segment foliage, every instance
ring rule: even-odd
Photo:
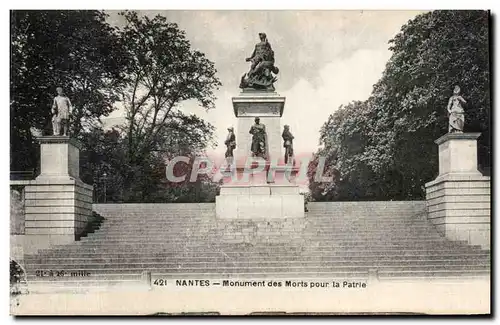
[[[11,12],[11,69],[10,73],[11,143],[11,170],[24,170],[36,168],[38,162],[37,147],[29,128],[45,129],[49,133],[51,116],[50,110],[56,87],[61,86],[70,98],[74,107],[72,123],[72,134],[79,134],[84,127],[89,127],[101,117],[109,114],[123,83],[123,66],[127,64],[122,45],[115,30],[105,21],[107,15],[102,12],[82,10],[78,11],[23,11],[17,10]]]
[[[81,177],[84,182],[94,185],[95,201],[104,202],[104,183],[106,183],[106,202],[199,202],[214,201],[218,186],[205,177],[199,177],[196,182],[189,182],[191,164],[182,171],[188,175],[186,182],[176,183],[168,182],[165,175],[166,161],[176,156],[182,155],[190,157],[193,153],[202,151],[208,143],[212,142],[214,129],[211,125],[193,115],[186,116],[178,112],[160,134],[161,150],[151,152],[145,157],[140,165],[128,163],[128,143],[126,134],[116,129],[105,131],[96,128],[90,132],[82,134],[81,139],[84,148],[81,153]],[[127,177],[131,177],[131,181],[127,185]],[[180,163],[175,166],[184,167]],[[102,177],[106,173],[106,178]]]
[[[11,306],[19,306],[19,296],[28,294],[27,285],[26,274],[24,270],[19,263],[11,259],[10,262],[10,300]]]
[[[446,105],[455,85],[461,86],[463,98],[467,99],[465,132],[482,132],[479,142],[479,162],[482,167],[489,167],[491,163],[490,128],[489,39],[488,13],[483,11],[435,11],[420,15],[406,24],[390,43],[392,54],[381,79],[374,86],[372,94],[367,101],[351,103],[332,114],[321,130],[321,142],[324,146],[322,153],[336,156],[335,164],[331,163],[328,168],[337,169],[343,179],[330,188],[337,191],[336,198],[393,199],[421,199],[424,195],[424,184],[436,176],[438,169],[437,149],[434,140],[447,132],[447,118]]]
[[[203,153],[207,146],[214,146],[213,137],[214,127],[196,116],[182,113],[182,102],[194,100],[207,109],[212,108],[215,100],[214,91],[221,85],[213,63],[202,53],[192,48],[184,32],[164,17],[140,17],[134,12],[123,12],[126,23],[122,28],[113,28],[106,21],[107,15],[100,11],[16,11],[12,11],[11,85],[11,170],[23,170],[36,168],[38,161],[38,144],[34,141],[31,128],[42,129],[46,135],[51,129],[51,106],[56,86],[62,86],[74,105],[71,133],[84,145],[80,154],[81,177],[84,182],[95,185],[95,201],[105,201],[130,202],[163,202],[213,199],[218,185],[202,179],[192,184],[186,184],[182,190],[167,183],[165,177],[165,160],[178,155],[192,156]],[[125,107],[128,123],[114,129],[104,131],[99,120],[118,107]]]
[[[160,140],[166,128],[174,129],[177,122],[181,102],[189,100],[197,100],[204,108],[213,108],[215,97],[213,91],[222,85],[216,75],[216,70],[214,64],[206,58],[204,54],[192,48],[183,31],[178,28],[177,24],[168,22],[165,17],[158,15],[151,19],[146,16],[140,18],[136,12],[125,11],[120,14],[126,19],[126,24],[120,32],[120,38],[127,41],[126,48],[131,61],[127,68],[127,73],[129,85],[122,94],[122,102],[126,107],[128,124],[126,129],[128,142],[128,156],[130,162],[140,164],[145,155],[152,151],[161,150],[162,144]]]

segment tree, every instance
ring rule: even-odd
[[[169,126],[160,133],[162,146],[160,151],[154,151],[145,156],[141,164],[137,165],[128,163],[127,157],[128,151],[126,134],[117,129],[107,131],[97,128],[81,134],[82,150],[80,157],[81,173],[81,179],[88,184],[94,184],[95,199],[100,202],[104,202],[104,182],[106,182],[106,202],[203,202],[215,200],[218,185],[212,182],[209,177],[202,175],[197,178],[195,183],[189,181],[192,165],[180,163],[176,165],[177,172],[183,175],[187,174],[187,178],[184,182],[178,183],[169,182],[165,177],[166,160],[181,155],[190,157],[192,162],[196,159],[192,153],[203,149],[212,141],[214,127],[194,116],[184,116],[179,113]],[[131,182],[127,183],[127,177],[131,177]],[[202,137],[197,132],[203,132]],[[107,174],[104,180],[103,174]]]
[[[403,27],[401,31],[390,43],[393,54],[380,81],[375,87],[371,98],[372,118],[376,120],[370,139],[373,147],[379,148],[378,142],[386,139],[385,151],[378,150],[372,165],[374,171],[386,181],[388,187],[398,189],[407,198],[422,198],[424,194],[423,185],[436,176],[438,169],[437,149],[434,140],[447,132],[447,119],[446,105],[455,85],[459,85],[463,91],[463,96],[467,99],[465,132],[482,132],[479,144],[479,161],[482,166],[490,166],[490,126],[489,38],[488,13],[484,11],[435,11],[418,16]],[[388,175],[398,175],[396,184]]]
[[[120,33],[121,38],[128,41],[126,46],[128,53],[132,60],[127,69],[129,85],[122,94],[122,100],[127,112],[127,122],[128,158],[130,163],[139,165],[151,151],[161,151],[162,144],[160,140],[166,129],[175,124],[180,110],[180,103],[189,100],[196,100],[204,107],[208,109],[213,107],[215,98],[214,92],[221,84],[216,75],[216,70],[214,64],[206,58],[204,54],[191,48],[184,31],[180,30],[176,24],[167,21],[165,17],[158,15],[151,19],[147,16],[140,18],[136,12],[121,12],[126,22]]]
[[[78,135],[84,127],[91,125],[112,111],[114,102],[118,99],[117,95],[123,83],[124,76],[122,66],[126,65],[127,60],[121,43],[115,30],[105,20],[107,15],[99,11],[35,11],[11,11],[11,69],[10,73],[11,143],[11,169],[20,170],[35,168],[38,162],[37,151],[38,145],[34,143],[30,128],[44,129],[49,133],[52,101],[57,86],[62,86],[74,105],[71,134]]]
[[[363,103],[355,102],[333,114],[321,131],[321,139],[325,146],[323,151],[330,155],[334,151],[338,157],[334,167],[340,172],[341,178],[347,182],[341,190],[341,196],[381,199],[420,199],[424,197],[424,184],[434,178],[438,171],[437,147],[433,141],[447,132],[447,117],[446,106],[455,84],[463,89],[463,96],[467,99],[465,132],[482,132],[479,142],[479,162],[482,167],[491,166],[490,123],[489,39],[488,11],[436,11],[420,15],[403,26],[400,32],[390,41],[392,54],[381,79],[375,84],[370,98]]]

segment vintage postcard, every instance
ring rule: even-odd
[[[490,11],[477,10],[391,11],[343,10],[11,10],[10,17],[10,309],[12,315],[256,315],[491,314],[490,184],[492,145],[490,50]]]

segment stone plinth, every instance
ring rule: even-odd
[[[304,246],[305,242],[303,231],[305,227],[305,218],[293,218],[275,219],[269,220],[261,218],[262,219],[246,219],[234,220],[228,219],[218,219],[216,227],[219,241],[224,243],[253,245],[260,244],[273,244],[278,243],[292,245],[290,248],[295,244],[300,248]]]
[[[218,218],[227,219],[259,219],[290,218],[304,218],[304,196],[299,194],[298,186],[294,185],[227,185],[221,187],[220,195],[216,197],[216,214]]]
[[[490,178],[482,175],[477,168],[477,139],[480,133],[453,133],[444,136],[435,141],[439,146],[439,175],[435,180],[425,184],[428,218],[447,239],[454,240],[466,241],[471,245],[480,245],[484,248],[490,248]]]
[[[439,176],[445,175],[450,173],[457,174],[457,173],[466,174],[481,175],[477,168],[477,139],[480,135],[480,133],[449,133],[434,141],[439,147]]]
[[[38,138],[40,145],[41,173],[36,179],[52,179],[56,178],[65,179],[79,179],[79,153],[80,145],[76,140],[66,136],[44,136]]]
[[[82,234],[92,215],[92,199],[93,187],[82,182],[79,178],[79,146],[75,140],[64,136],[48,136],[39,138],[41,149],[41,173],[35,180],[25,181],[24,193],[25,197],[25,241],[26,245],[37,249],[50,247],[54,245],[65,244],[75,241]]]

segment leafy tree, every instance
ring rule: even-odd
[[[169,182],[166,178],[165,169],[167,160],[180,155],[190,157],[194,160],[194,153],[203,151],[213,140],[214,127],[193,115],[185,116],[179,112],[161,132],[161,136],[159,150],[151,152],[145,156],[141,164],[131,164],[128,160],[128,146],[127,135],[119,129],[115,129],[108,131],[96,128],[81,134],[80,141],[85,145],[80,155],[81,177],[84,182],[95,185],[95,201],[104,202],[104,182],[106,182],[106,202],[202,202],[214,200],[219,185],[214,183],[206,176],[202,175],[194,182],[189,182],[192,164],[187,165],[180,163],[176,165],[179,173],[188,175],[186,181],[179,183]],[[130,177],[131,181],[127,182],[127,177]],[[103,174],[107,174],[104,180]]]
[[[354,102],[332,115],[321,131],[321,138],[325,146],[324,151],[328,153],[337,152],[336,168],[347,183],[339,196],[358,197],[350,188],[360,189],[361,197],[377,199],[421,199],[424,195],[424,184],[434,178],[438,171],[437,149],[434,140],[447,132],[447,118],[446,105],[455,85],[461,86],[463,97],[467,99],[465,132],[482,132],[479,142],[479,162],[482,167],[489,167],[491,163],[490,127],[489,36],[489,14],[484,11],[436,11],[420,15],[403,26],[400,32],[390,41],[392,54],[381,79],[374,86],[372,94],[364,103]]]
[[[129,200],[140,192],[143,200],[146,192],[151,190],[151,182],[137,182],[138,177],[158,177],[151,162],[155,161],[159,163],[176,155],[194,155],[202,153],[208,145],[213,145],[213,126],[193,115],[188,116],[182,113],[182,101],[194,100],[207,109],[213,108],[215,97],[214,92],[221,84],[217,77],[214,64],[202,53],[192,48],[183,31],[174,23],[168,22],[165,17],[158,15],[153,18],[141,17],[135,12],[126,11],[121,13],[125,20],[125,25],[118,33],[126,45],[127,55],[130,59],[129,64],[125,67],[128,83],[121,95],[121,101],[126,110],[127,124],[122,128],[126,149],[126,165],[130,167],[124,176],[124,187],[130,190],[124,199]],[[164,168],[161,172],[164,177]]]
[[[206,58],[204,54],[191,48],[184,31],[180,30],[176,24],[167,21],[165,17],[158,15],[151,19],[147,16],[140,18],[136,12],[121,12],[126,22],[119,36],[124,40],[128,40],[126,46],[129,55],[132,59],[127,68],[127,73],[129,85],[122,94],[122,101],[126,108],[128,125],[126,130],[128,143],[128,155],[130,163],[139,164],[149,152],[160,150],[162,145],[161,140],[166,128],[176,123],[177,114],[181,109],[180,105],[183,101],[196,100],[204,107],[208,109],[213,107],[215,98],[213,91],[222,85],[216,75],[216,70],[214,64]]]
[[[104,201],[103,187],[106,182],[106,200],[130,202],[162,202],[204,200],[212,200],[217,190],[217,185],[202,177],[193,184],[186,184],[180,191],[165,180],[165,160],[177,155],[192,156],[203,153],[207,146],[213,146],[213,126],[193,115],[183,114],[180,103],[187,100],[196,100],[207,109],[213,107],[215,97],[213,91],[220,86],[214,65],[200,52],[191,48],[184,32],[161,16],[139,18],[136,12],[123,12],[127,24],[121,28],[112,28],[106,21],[106,14],[98,11],[12,11],[11,124],[11,168],[18,170],[32,168],[38,163],[37,145],[29,132],[32,127],[50,132],[50,110],[55,87],[62,86],[74,105],[72,132],[83,144],[81,155],[81,178],[87,183],[95,185],[96,200]],[[102,131],[99,118],[108,115],[116,105],[125,106],[128,124],[109,131]]]
[[[36,168],[38,161],[37,152],[38,146],[34,141],[29,128],[45,129],[49,133],[50,127],[52,100],[57,86],[62,86],[74,105],[72,124],[72,133],[78,135],[83,128],[96,122],[101,116],[109,114],[112,110],[123,81],[123,71],[122,66],[126,65],[127,58],[124,54],[120,40],[115,30],[105,21],[107,16],[101,11],[80,11],[16,11],[11,11],[11,69],[10,73],[11,143],[11,169],[20,170]]]

